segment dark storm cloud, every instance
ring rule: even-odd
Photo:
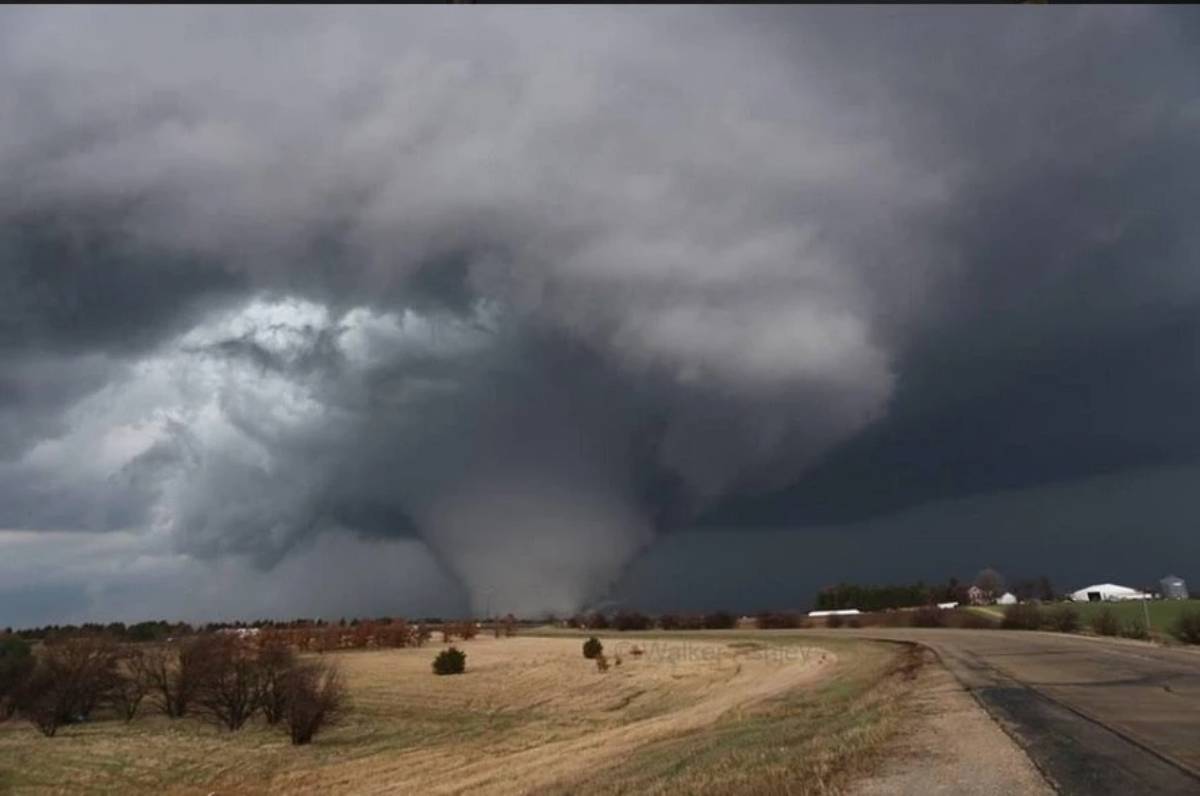
[[[277,568],[316,538],[420,538],[478,606],[494,597],[520,610],[569,610],[597,596],[657,534],[689,525],[851,523],[925,501],[1196,459],[1200,433],[1187,415],[1197,396],[1195,234],[1189,213],[1199,203],[1196,13],[1162,9],[802,9],[454,11],[91,9],[6,9],[0,31],[0,89],[19,112],[0,122],[0,177],[18,188],[0,199],[0,443],[0,528],[140,531],[179,554],[216,562],[234,556]]]
[[[1200,398],[1198,236],[1189,216],[1200,199],[1200,160],[1196,148],[1200,94],[1188,76],[1196,70],[1195,13],[1168,11],[1161,17],[1126,8],[1110,15],[1059,15],[1060,27],[1032,18],[985,33],[973,14],[948,15],[925,29],[944,46],[911,55],[907,69],[872,71],[885,90],[916,105],[923,100],[956,112],[937,114],[936,155],[948,159],[967,155],[972,172],[957,203],[947,208],[935,226],[953,260],[907,333],[896,338],[897,387],[886,417],[838,450],[791,488],[754,499],[734,499],[707,516],[704,522],[763,524],[849,522],[934,499],[1076,478],[1128,468],[1193,461],[1200,455],[1200,435],[1188,409]],[[877,45],[914,31],[882,25],[865,32],[867,65],[893,50]],[[916,91],[913,80],[935,77]]]

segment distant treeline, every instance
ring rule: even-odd
[[[967,587],[952,579],[945,584],[930,585],[920,581],[912,584],[890,585],[864,585],[845,583],[823,589],[816,595],[815,604],[816,610],[856,609],[867,612],[929,605],[936,603],[967,601]]]
[[[194,625],[184,622],[171,622],[163,620],[147,621],[130,624],[120,622],[53,625],[21,629],[5,628],[0,631],[0,635],[10,634],[30,641],[82,636],[103,636],[116,641],[131,643],[165,641],[170,639],[224,630],[251,629],[264,630],[296,630],[330,628],[356,629],[361,626],[374,627],[397,625],[421,626],[439,630],[445,627],[456,627],[468,620],[446,619],[435,617],[415,620],[387,616],[375,618],[357,618],[330,620],[315,618],[301,618],[286,620],[261,619],[249,621],[212,622]],[[520,621],[510,615],[490,622],[489,627],[497,622],[504,628],[535,624],[530,621]]]
[[[922,580],[912,584],[866,585],[843,583],[823,589],[816,595],[815,606],[817,610],[856,609],[866,612],[933,605],[938,603],[957,602],[965,604],[969,601],[968,589],[970,585],[952,577],[942,584],[926,584]],[[1058,595],[1046,575],[1035,578],[1021,578],[1011,581],[1009,588],[1019,600],[1054,601]],[[976,584],[992,597],[998,597],[1004,587],[1003,577],[991,570],[984,570],[976,580]]]
[[[573,628],[596,629],[610,629],[622,631],[652,630],[650,629],[675,630],[728,629],[736,627],[738,620],[735,615],[726,611],[718,611],[702,614],[684,614],[666,613],[655,617],[635,611],[621,611],[610,616],[599,612],[585,615],[576,615],[564,621],[567,626]]]

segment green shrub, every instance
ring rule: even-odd
[[[1032,603],[1020,603],[1006,606],[1001,626],[1006,629],[1033,630],[1040,629],[1042,622],[1042,617],[1040,607]]]
[[[1078,610],[1072,605],[1068,603],[1054,608],[1047,613],[1048,626],[1057,632],[1070,633],[1077,632],[1080,625]]]
[[[582,648],[583,656],[588,659],[595,659],[603,653],[603,644],[594,636],[586,640],[583,644]]]
[[[1121,629],[1121,636],[1127,638],[1144,640],[1149,638],[1149,632],[1143,619],[1139,617],[1131,620]]]
[[[437,655],[433,662],[432,667],[435,674],[439,675],[462,674],[465,670],[466,654],[454,647],[450,647]]]
[[[1092,629],[1096,634],[1104,636],[1115,636],[1119,634],[1120,630],[1120,624],[1117,616],[1114,610],[1110,606],[1105,606],[1092,618],[1091,625]]]
[[[1200,611],[1190,610],[1181,613],[1172,627],[1171,632],[1178,640],[1188,644],[1200,644]]]

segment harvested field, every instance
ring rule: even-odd
[[[0,788],[16,792],[227,793],[295,792],[382,793],[518,793],[571,791],[718,792],[826,792],[864,764],[894,724],[895,706],[904,692],[902,649],[863,641],[770,639],[746,633],[601,637],[611,662],[620,653],[622,663],[603,673],[581,655],[579,636],[481,638],[458,644],[468,655],[466,675],[435,678],[429,664],[441,644],[412,649],[338,653],[354,704],[345,721],[308,747],[291,747],[283,734],[255,724],[237,733],[223,732],[192,719],[172,721],[149,714],[128,725],[114,720],[67,727],[48,740],[21,720],[0,724]],[[644,654],[630,654],[635,643]]]

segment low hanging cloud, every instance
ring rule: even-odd
[[[996,10],[983,14],[823,9],[310,10],[27,8],[0,13],[0,88],[14,109],[0,124],[0,178],[19,189],[0,197],[0,442],[0,528],[127,533],[198,561],[240,560],[276,572],[315,539],[418,540],[464,588],[473,610],[572,611],[602,596],[646,545],[703,517],[773,522],[851,513],[861,500],[844,488],[901,439],[908,451],[931,416],[966,425],[989,409],[962,409],[999,385],[1026,383],[1022,362],[1035,346],[1048,364],[1074,360],[1083,341],[1135,333],[1144,307],[1195,306],[1187,198],[1195,196],[1195,168],[1181,160],[1196,135],[1195,15],[1167,10]],[[908,493],[934,497],[1011,483],[962,468],[964,487],[925,472]],[[1129,287],[1126,268],[1135,259],[1154,276]],[[1013,410],[1021,428],[1044,427]]]

